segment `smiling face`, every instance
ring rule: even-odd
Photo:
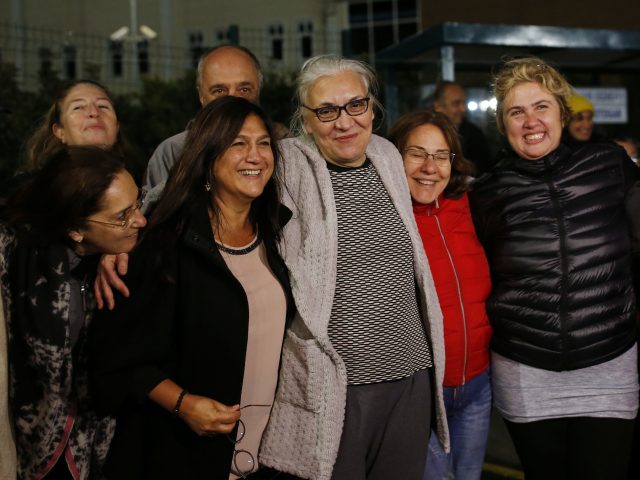
[[[204,60],[199,85],[199,98],[202,106],[218,98],[229,95],[244,98],[258,104],[259,92],[259,79],[257,67],[252,59],[245,53],[237,48],[226,47],[215,50]]]
[[[74,242],[75,250],[80,255],[100,253],[116,254],[130,252],[136,244],[140,229],[145,227],[147,222],[145,218],[136,206],[139,190],[130,174],[123,170],[115,176],[108,189],[103,193],[100,210],[89,217],[85,227],[68,233],[70,237]],[[106,224],[109,223],[118,224],[127,218],[131,220],[125,228]]]
[[[451,164],[438,166],[432,157],[427,158],[421,163],[414,163],[409,160],[408,149],[416,149],[432,154],[440,152],[452,152],[440,128],[432,124],[426,124],[413,129],[407,139],[405,150],[403,153],[404,167],[412,199],[417,203],[426,204],[432,203],[442,194],[449,182],[451,171]]]
[[[586,110],[573,115],[569,123],[568,128],[570,135],[575,139],[579,141],[589,141],[593,132],[593,112]]]
[[[82,146],[86,145],[95,146],[105,149],[111,149],[117,141],[118,123],[112,102],[104,91],[95,85],[81,83],[71,89],[60,105],[60,121],[52,126],[53,133],[63,144]]]
[[[338,119],[328,122],[321,122],[312,111],[306,111],[303,118],[304,130],[311,135],[326,161],[333,164],[346,167],[356,167],[362,165],[365,160],[365,152],[371,137],[374,114],[371,101],[369,107],[365,113],[357,116],[351,116],[341,109]],[[334,105],[341,106],[351,101],[368,97],[368,92],[360,75],[352,71],[343,71],[334,75],[321,77],[310,88],[305,104],[309,107],[315,109],[324,106]]]
[[[513,150],[521,157],[528,160],[536,160],[550,153],[559,146],[562,132],[562,124],[560,107],[555,97],[547,90],[537,82],[518,83],[510,90],[504,100],[503,115],[506,136]]]
[[[215,183],[214,194],[214,201],[218,204],[222,203],[231,208],[245,208],[250,206],[251,202],[262,194],[265,186],[273,174],[274,166],[274,157],[271,144],[272,140],[262,120],[256,114],[250,114],[246,119],[238,135],[227,150],[213,163],[212,174]]]

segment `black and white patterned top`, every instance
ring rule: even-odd
[[[338,222],[338,252],[336,289],[328,331],[331,342],[345,363],[349,385],[366,384],[405,378],[422,369],[432,366],[431,354],[420,316],[416,293],[411,240],[374,166],[368,160],[361,168],[343,168],[328,164],[336,203]]]

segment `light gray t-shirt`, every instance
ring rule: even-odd
[[[506,420],[518,423],[523,423],[565,417],[594,417],[635,419],[638,409],[638,387],[637,344],[623,354],[609,361],[596,365],[580,369],[559,372],[535,368],[515,361],[493,352],[491,362],[494,405]]]

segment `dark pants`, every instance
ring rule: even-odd
[[[331,480],[388,480],[392,479],[413,480],[422,479],[429,440],[431,409],[430,371],[425,369],[417,372],[410,377],[400,380],[366,385],[348,386],[345,419],[338,455]]]
[[[635,421],[609,418],[574,417],[539,421],[527,423],[516,423],[505,421],[521,462],[527,480],[625,480],[629,462]]]

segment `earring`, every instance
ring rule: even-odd
[[[205,189],[208,193],[211,190],[211,186],[209,182],[206,182],[205,185]]]

